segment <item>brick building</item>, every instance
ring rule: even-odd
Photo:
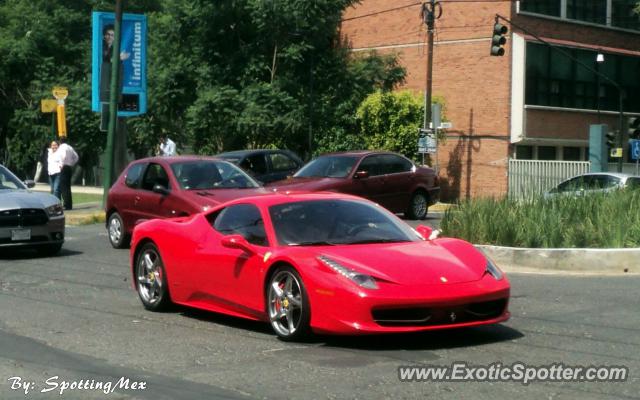
[[[551,160],[588,160],[589,124],[607,123],[613,131],[619,127],[619,98],[616,86],[587,69],[584,64],[604,74],[624,88],[624,108],[626,114],[640,115],[640,20],[632,11],[637,0],[554,0],[486,1],[441,0],[442,15],[436,22],[433,70],[433,93],[445,98],[445,116],[454,126],[447,131],[446,141],[439,146],[438,161],[445,197],[462,198],[507,193],[508,158]],[[408,72],[404,88],[423,94],[425,89],[427,56],[426,27],[421,16],[422,3],[414,0],[364,0],[344,13],[341,30],[355,52],[376,50],[380,54],[395,53]],[[496,13],[513,22],[503,22],[509,29],[505,55],[500,58],[489,54]],[[560,48],[562,52],[540,43],[533,34]],[[597,53],[604,56],[603,62],[597,62]]]

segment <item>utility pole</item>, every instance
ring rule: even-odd
[[[103,179],[103,186],[104,190],[103,201],[103,205],[106,205],[106,201],[109,190],[113,182],[114,168],[114,146],[117,129],[117,108],[120,76],[119,76],[121,32],[123,9],[123,4],[124,0],[116,0],[115,7],[114,41],[112,47],[110,87],[109,112],[109,118],[106,150],[105,169]]]
[[[435,0],[431,0],[422,4],[421,15],[427,27],[427,35],[428,35],[427,50],[426,83],[424,99],[424,109],[423,132],[429,132],[429,126],[432,121],[431,109],[432,97],[433,54],[434,40],[435,20],[441,17],[442,11],[441,4]],[[436,131],[437,127],[434,126],[432,132],[436,139],[436,163],[435,168],[437,174],[438,172],[438,163],[437,136]],[[423,165],[424,163],[424,152],[423,154]],[[438,14],[436,17],[436,7]]]

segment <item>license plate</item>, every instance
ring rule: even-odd
[[[17,229],[11,231],[11,237],[12,241],[16,241],[29,240],[31,239],[31,230],[29,229]]]

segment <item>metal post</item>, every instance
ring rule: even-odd
[[[617,172],[621,173],[623,166],[623,157],[624,153],[623,144],[624,122],[623,101],[623,90],[621,86],[617,87],[619,94],[619,133],[617,136],[617,143],[618,147],[622,149],[622,155],[618,158],[617,165]]]
[[[109,111],[109,119],[107,141],[105,153],[106,157],[103,181],[103,187],[104,191],[103,200],[103,206],[106,205],[106,201],[109,190],[113,182],[114,162],[114,146],[116,133],[117,119],[117,103],[119,79],[120,48],[123,5],[124,0],[116,0],[115,9],[114,41],[112,47],[111,69],[110,88]]]
[[[422,14],[424,21],[427,26],[427,36],[428,34],[427,51],[426,82],[424,101],[424,109],[423,132],[427,131],[432,120],[431,110],[432,96],[433,55],[434,41],[434,33],[435,19],[440,17],[435,15],[436,5],[441,5],[435,0],[429,0],[429,3],[423,3],[422,10]],[[436,151],[435,155],[436,161],[435,170],[438,174],[438,162],[437,135],[436,137]],[[424,165],[424,152],[422,162]],[[433,127],[433,133],[436,127]]]

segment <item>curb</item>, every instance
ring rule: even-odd
[[[640,268],[640,248],[602,249],[572,248],[546,249],[518,248],[487,245],[476,245],[500,266],[507,266],[510,272],[517,272],[521,270],[525,272],[535,271],[588,273],[609,274],[640,274]]]
[[[86,225],[100,223],[105,223],[106,219],[104,211],[96,211],[92,212],[65,213],[65,225],[75,226]]]
[[[444,212],[455,205],[447,203],[442,203],[438,202],[428,208],[428,212]]]

